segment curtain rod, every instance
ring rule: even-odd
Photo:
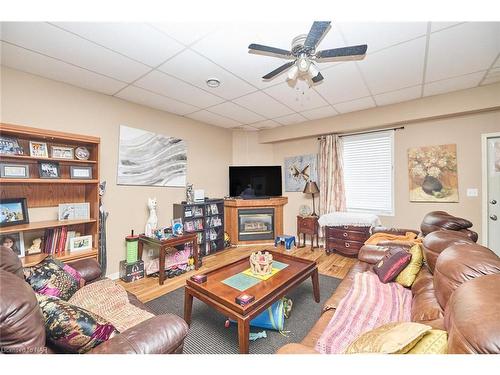
[[[334,133],[326,134],[322,135],[317,138],[319,140],[323,138],[328,135],[337,135],[340,137],[352,135],[364,134],[380,132],[385,131],[392,130],[396,131],[397,130],[403,130],[405,126],[401,126],[399,127],[395,127],[380,129],[364,131],[355,132],[343,133]]]

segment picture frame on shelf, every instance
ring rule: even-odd
[[[24,153],[23,149],[19,144],[17,139],[10,137],[0,136],[0,155],[23,155]]]
[[[0,177],[5,178],[15,178],[24,179],[30,177],[29,172],[29,164],[18,164],[4,163],[0,163]]]
[[[23,233],[24,241],[25,252],[25,256],[42,253],[44,242],[44,234],[45,230],[38,230],[34,231],[28,231]]]
[[[80,146],[75,149],[74,154],[77,160],[88,160],[90,156],[90,153],[87,147],[84,146]]]
[[[90,218],[90,202],[84,202],[82,203],[64,203],[58,205],[58,221],[69,220],[82,220]]]
[[[79,251],[88,250],[92,249],[92,235],[88,235],[84,236],[76,236],[72,238],[69,239],[69,250],[72,252]]]
[[[14,251],[19,257],[25,257],[25,248],[24,243],[23,232],[17,232],[15,233],[10,233],[0,236],[0,245],[7,247]]]
[[[73,179],[92,179],[92,167],[86,166],[70,166],[70,178]]]
[[[40,162],[39,165],[39,177],[43,179],[59,179],[60,177],[60,171],[59,164],[54,162]]]
[[[74,160],[74,148],[72,147],[58,146],[51,146],[51,158],[58,159]]]
[[[26,198],[10,198],[6,199],[0,199],[0,227],[16,225],[25,224],[29,224],[29,218],[27,206],[27,202]]]
[[[48,158],[48,150],[47,143],[43,142],[34,141],[30,141],[29,143],[30,151],[30,155],[31,157],[40,158]]]
[[[179,236],[183,235],[183,225],[182,220],[181,218],[177,218],[172,220],[172,232],[174,236]]]

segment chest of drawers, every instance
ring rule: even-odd
[[[347,256],[356,257],[360,249],[364,244],[364,242],[370,237],[370,226],[354,226],[345,225],[341,226],[325,226],[325,245],[326,253],[330,254],[334,252]]]

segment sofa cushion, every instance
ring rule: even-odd
[[[406,354],[447,354],[447,332],[443,330],[432,329],[426,333]]]
[[[70,266],[50,257],[47,257],[40,263],[32,267],[28,267],[24,268],[24,275],[26,280],[37,293],[45,295],[58,297],[66,301],[82,286],[83,286],[84,280],[78,272]]]
[[[440,231],[436,231],[427,235],[423,241],[423,251],[424,259],[429,268],[430,272],[434,272],[435,265],[438,257],[442,251],[443,251],[451,245],[460,243],[473,244],[474,242],[461,232],[451,231],[447,231],[444,230]]]
[[[406,353],[417,344],[426,333],[432,329],[431,327],[426,325],[412,322],[398,322],[394,323],[389,323],[367,332],[358,337],[355,341],[350,344],[344,354],[367,353],[402,354]]]
[[[24,280],[24,277],[22,264],[17,254],[10,248],[4,246],[0,246],[0,269],[1,269],[16,275]]]
[[[86,310],[73,305],[56,297],[36,294],[40,308],[44,317],[47,337],[55,346],[64,351],[70,353],[84,353],[112,337],[118,333],[114,326],[97,315]]]
[[[377,275],[382,283],[387,283],[394,280],[397,276],[409,263],[411,259],[412,255],[407,251],[401,248],[395,247],[389,249],[384,258],[374,265],[373,270]]]
[[[452,293],[462,284],[467,281],[484,275],[500,273],[500,258],[488,248],[475,244],[457,244],[449,247],[441,253],[436,263],[436,267],[434,273],[434,284],[436,297],[440,305],[444,309]]]
[[[468,229],[474,225],[468,220],[451,215],[446,212],[442,211],[432,211],[425,215],[422,221],[421,226],[421,230],[424,236],[425,236],[432,232],[440,230],[459,231],[463,229]]]
[[[395,281],[403,286],[407,287],[411,287],[417,276],[422,266],[423,262],[423,256],[420,244],[416,244],[408,251],[411,255],[411,259],[409,264],[397,275]]]
[[[437,320],[442,321],[444,316],[444,312],[437,300],[434,289],[433,276],[426,266],[422,267],[415,280],[411,289],[413,295],[411,313],[411,320],[415,322],[419,322],[432,325],[433,327],[437,326],[429,323]],[[438,327],[442,326],[441,323]]]

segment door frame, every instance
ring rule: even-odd
[[[481,240],[483,246],[488,247],[488,182],[488,177],[487,148],[488,144],[487,143],[489,138],[500,137],[500,132],[493,133],[489,133],[481,134],[482,160],[481,165],[482,163],[482,242]]]

